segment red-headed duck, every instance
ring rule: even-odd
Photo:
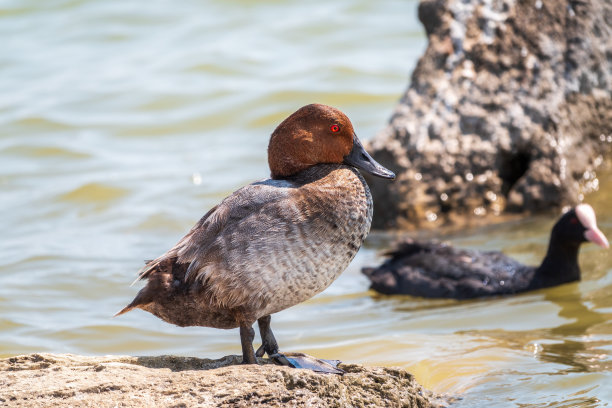
[[[370,190],[357,168],[380,178],[392,179],[396,176],[376,162],[363,148],[348,117],[336,108],[320,104],[311,104],[301,108],[284,120],[272,133],[268,148],[268,160],[272,178],[250,184],[236,191],[210,210],[177,244],[164,254],[143,267],[138,278],[148,281],[129,305],[122,309],[117,316],[138,307],[168,322],[180,326],[201,326],[227,329],[240,327],[243,363],[252,364],[265,353],[278,356],[278,346],[270,327],[270,315],[305,301],[327,288],[348,266],[369,232],[373,210]],[[257,320],[263,344],[255,353],[252,344],[254,337],[253,325]]]
[[[457,249],[450,246],[432,242],[417,242],[410,240],[400,243],[396,249],[387,254],[391,257],[377,268],[364,268],[363,271],[371,281],[371,288],[384,294],[404,294],[432,298],[450,298],[461,299],[510,294],[554,286],[579,280],[581,275],[578,263],[578,252],[581,244],[588,241],[605,248],[609,248],[608,241],[602,232],[598,229],[594,210],[587,204],[581,204],[562,215],[552,229],[547,253],[540,266],[526,266],[496,251],[491,252]]]

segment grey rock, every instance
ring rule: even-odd
[[[370,143],[369,150],[375,159],[398,175],[396,183],[382,183],[368,178],[375,201],[374,227],[415,228],[458,225],[511,213],[544,211],[578,203],[588,193],[598,189],[596,170],[606,163],[612,144],[612,1],[528,0],[423,0],[419,7],[419,17],[428,35],[429,45],[413,72],[411,83],[392,114],[388,125]]]
[[[418,385],[412,375],[399,368],[367,367],[351,364],[339,364],[345,375],[322,374],[307,370],[272,365],[263,360],[261,365],[240,365],[240,356],[229,356],[216,360],[171,356],[146,357],[106,356],[91,357],[66,354],[31,354],[0,359],[0,405],[15,407],[248,407],[256,406],[275,407],[415,407],[424,408],[447,406],[452,399],[437,396]]]

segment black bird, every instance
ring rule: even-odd
[[[509,294],[559,285],[565,283],[580,280],[580,269],[578,265],[578,253],[580,245],[584,242],[590,241],[604,248],[609,248],[608,240],[597,227],[594,210],[587,204],[581,204],[562,215],[553,228],[547,253],[539,267],[524,265],[497,251],[485,252],[455,248],[441,243],[407,240],[399,244],[397,248],[387,253],[390,258],[377,268],[365,268],[361,271],[371,280],[371,288],[383,294],[404,294],[432,298],[447,298],[462,299]]]

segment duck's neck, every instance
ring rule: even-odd
[[[561,283],[575,281],[580,279],[580,270],[578,264],[579,243],[571,242],[562,242],[553,235],[551,237],[546,255],[537,271],[541,278],[546,281],[551,280],[556,284]]]

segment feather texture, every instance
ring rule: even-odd
[[[121,313],[138,306],[171,323],[183,326],[194,325],[224,328],[236,327],[238,323],[235,316],[240,313],[248,313],[251,320],[285,309],[308,299],[328,287],[350,263],[369,231],[372,217],[372,199],[366,183],[357,170],[349,166],[338,164],[320,164],[301,172],[295,176],[280,180],[270,179],[250,184],[236,191],[211,210],[173,247],[163,255],[150,262],[140,271],[139,278],[147,280],[147,284]]]

